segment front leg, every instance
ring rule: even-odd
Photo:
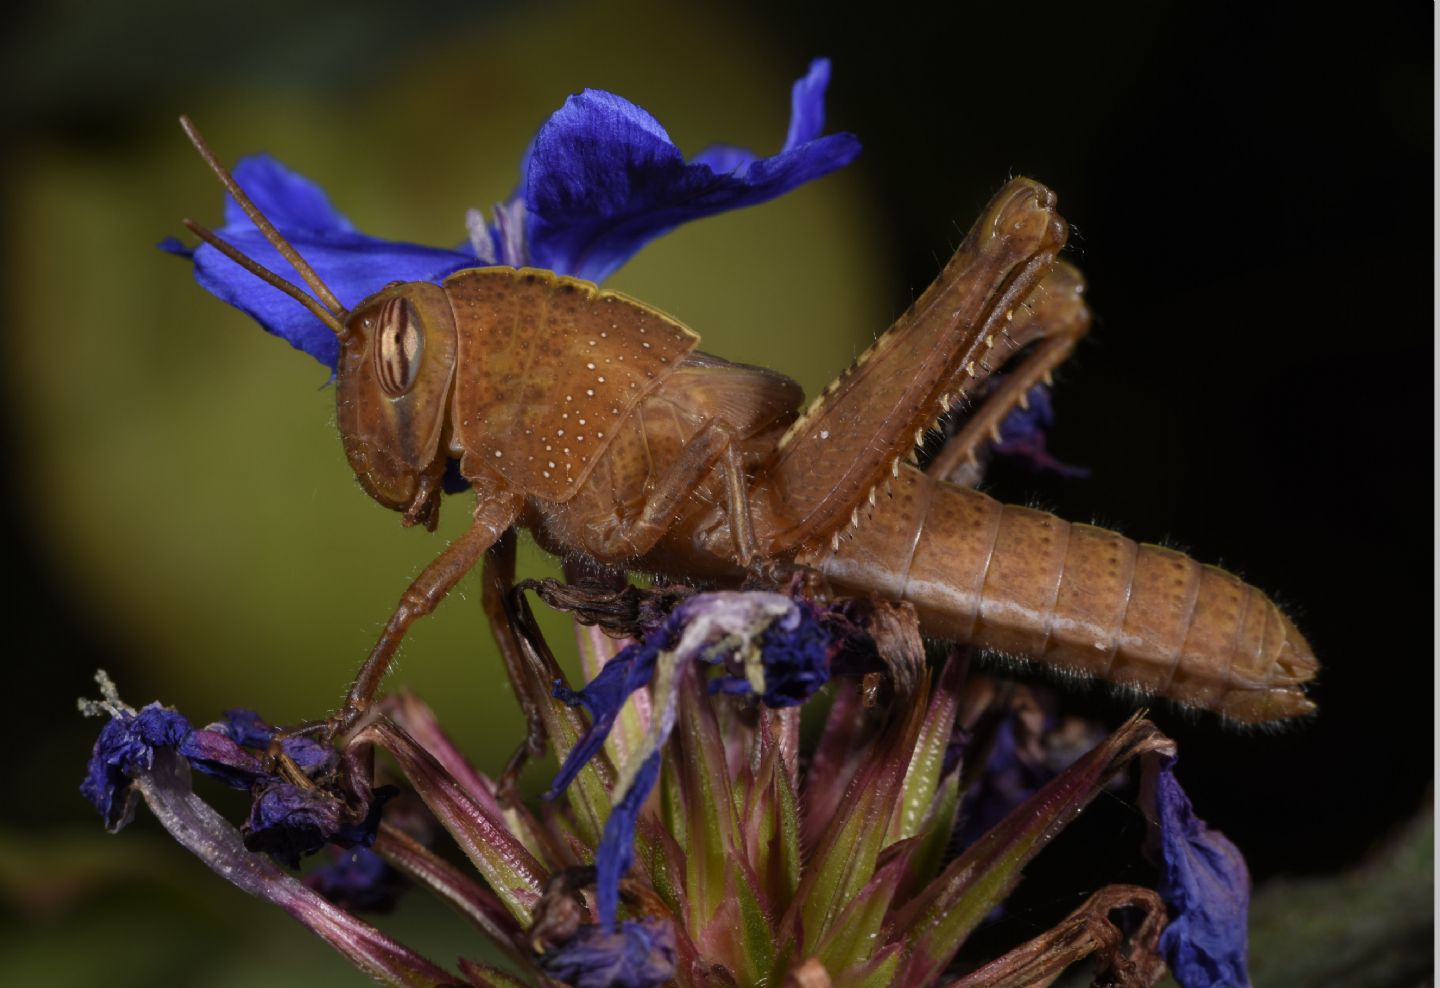
[[[499,539],[518,517],[521,501],[515,496],[489,497],[482,495],[477,503],[472,526],[451,544],[411,583],[348,690],[343,707],[332,723],[335,731],[340,734],[353,726],[370,705],[404,635],[415,620],[432,612],[439,603]]]

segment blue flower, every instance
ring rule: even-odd
[[[547,974],[577,988],[654,988],[672,980],[677,956],[673,930],[668,922],[655,918],[624,922],[618,931],[591,924],[581,926],[572,938],[541,957],[540,964]]]
[[[829,639],[810,604],[770,592],[720,592],[695,595],[679,605],[657,629],[615,656],[586,687],[576,693],[557,683],[554,695],[573,706],[583,706],[591,716],[591,725],[563,763],[548,795],[555,798],[601,748],[629,694],[649,684],[662,662],[676,671],[664,680],[671,685],[671,695],[655,697],[651,731],[617,786],[617,796],[596,854],[598,911],[604,928],[613,929],[618,905],[618,884],[633,861],[633,838],[638,815],[659,774],[661,750],[674,725],[681,668],[688,663],[724,664],[732,674],[711,680],[712,692],[754,694],[771,707],[793,706],[803,702],[828,680]]]
[[[821,135],[829,62],[818,58],[792,90],[792,115],[786,141],[778,153],[766,159],[734,147],[712,147],[687,162],[657,121],[642,109],[613,94],[591,89],[571,97],[540,129],[524,159],[518,196],[495,208],[492,224],[474,210],[467,221],[471,242],[461,249],[434,248],[373,237],[356,231],[317,185],[266,155],[243,158],[232,172],[237,182],[343,303],[352,306],[393,280],[439,282],[453,272],[482,264],[533,264],[594,281],[604,279],[649,241],[690,220],[766,201],[847,164],[860,150],[852,134]],[[196,280],[211,293],[253,316],[264,327],[334,370],[338,357],[337,337],[305,307],[252,275],[206,243],[193,250],[170,238],[159,246],[194,261]],[[265,267],[297,283],[289,266],[233,201],[228,199],[220,236]]]
[[[93,803],[102,816],[108,830],[115,832],[123,828],[131,819],[135,800],[130,781],[134,772],[152,769],[156,748],[175,749],[191,731],[191,725],[182,715],[157,703],[152,703],[138,711],[116,709],[111,711],[112,717],[102,729],[94,746],[81,792]]]
[[[597,907],[604,926],[608,929],[613,926],[619,903],[619,884],[634,862],[634,836],[639,814],[650,792],[658,781],[661,765],[660,750],[652,750],[645,756],[632,780],[614,804],[605,825],[601,840],[596,849],[596,865]]]
[[[1161,866],[1160,892],[1171,918],[1160,939],[1161,949],[1176,981],[1184,988],[1248,988],[1247,952],[1248,948],[1247,928],[1250,882],[1244,858],[1232,842],[1194,816],[1190,801],[1173,775],[1174,757],[1163,760],[1153,783],[1153,815]]]

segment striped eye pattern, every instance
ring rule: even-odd
[[[373,350],[377,378],[382,389],[389,397],[398,397],[406,393],[413,384],[422,359],[423,337],[416,314],[413,309],[403,298],[393,298],[385,302],[379,313],[377,334]]]

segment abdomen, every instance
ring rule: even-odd
[[[1318,668],[1304,637],[1266,595],[1227,572],[1158,546],[1139,544],[1106,529],[1069,523],[1045,512],[1002,504],[979,492],[931,480],[916,469],[903,469],[890,492],[836,550],[813,554],[802,561],[822,571],[837,589],[907,600],[916,607],[925,634],[967,643],[1162,696],[1242,722],[1265,722],[1303,714],[1315,708],[1302,689]]]

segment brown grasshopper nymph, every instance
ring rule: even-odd
[[[1057,258],[1068,233],[1051,191],[1025,178],[1001,188],[931,287],[802,414],[800,387],[783,375],[702,354],[696,333],[644,303],[550,271],[492,266],[457,271],[442,282],[394,283],[347,310],[245,195],[186,120],[191,139],[233,197],[319,296],[319,303],[194,223],[186,225],[227,256],[311,309],[340,339],[336,417],[350,464],[365,491],[410,523],[435,528],[445,462],[454,457],[476,493],[473,523],[410,584],[331,724],[343,729],[366,710],[408,625],[432,609],[484,556],[513,526],[526,527],[551,552],[682,578],[737,582],[748,573],[811,567],[837,589],[910,601],[928,635],[968,643],[1166,697],[1243,722],[1275,721],[1314,710],[1303,689],[1318,667],[1304,638],[1264,594],[1224,571],[1110,532],[999,502],[944,478],[980,447],[999,420],[1066,356],[1090,326],[1080,273]],[[913,464],[914,448],[935,420],[1017,354],[1019,364],[976,410],[927,475]]]

